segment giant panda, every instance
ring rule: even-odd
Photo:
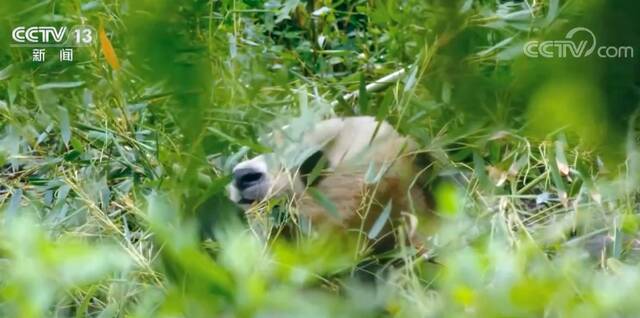
[[[431,229],[434,222],[429,193],[425,187],[426,176],[429,172],[430,162],[425,154],[420,152],[415,141],[398,133],[387,121],[378,121],[371,116],[334,118],[321,121],[308,127],[296,139],[286,135],[286,130],[271,133],[269,137],[275,145],[290,143],[296,144],[289,156],[301,158],[288,163],[276,153],[263,154],[235,165],[232,170],[232,181],[227,188],[229,198],[246,211],[258,208],[272,198],[287,198],[299,224],[308,229],[327,229],[360,232],[377,252],[386,251],[401,243],[397,236],[399,227],[404,230],[403,242],[420,246],[416,236],[417,222]]]

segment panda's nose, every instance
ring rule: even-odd
[[[265,174],[257,170],[250,168],[240,168],[242,169],[237,169],[233,171],[234,185],[241,191],[247,189],[255,185],[259,184],[263,181]]]

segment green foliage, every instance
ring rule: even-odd
[[[551,317],[637,317],[640,286],[638,221],[640,173],[638,99],[640,34],[634,15],[640,8],[636,1],[352,0],[36,1],[0,0],[0,317],[210,317],[214,316],[407,317]],[[231,166],[245,157],[274,150],[295,167],[307,153],[292,146],[269,143],[265,133],[289,123],[292,141],[306,128],[326,116],[368,115],[385,119],[435,157],[440,176],[452,176],[446,183],[435,180],[432,188],[439,218],[436,232],[424,234],[429,261],[405,245],[388,255],[395,263],[369,283],[355,279],[363,263],[380,261],[364,252],[362,237],[348,233],[298,233],[293,240],[282,240],[274,229],[283,222],[276,212],[243,216],[224,194]],[[58,62],[56,49],[48,49],[46,62],[33,62],[31,48],[12,46],[11,30],[18,26],[73,26],[82,24],[104,29],[121,65],[116,70],[103,53],[104,42],[74,49],[74,63]],[[580,57],[530,58],[522,53],[526,41],[563,40],[566,32],[580,25],[595,33],[598,45],[632,47],[636,56],[629,58]],[[383,91],[369,92],[366,85],[401,68],[406,74]],[[367,236],[376,237],[389,215],[390,203]],[[331,214],[335,205],[316,190],[314,194]],[[366,178],[374,184],[380,167],[371,167]],[[355,91],[359,98],[340,98]]]

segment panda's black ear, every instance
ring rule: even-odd
[[[317,151],[307,158],[305,160],[301,165],[299,171],[302,181],[305,185],[309,186],[313,186],[318,183],[321,179],[321,173],[328,165],[328,161],[322,150]]]

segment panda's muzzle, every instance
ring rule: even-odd
[[[265,174],[261,172],[251,168],[245,168],[241,169],[236,169],[233,173],[234,183],[237,188],[242,191],[256,185],[261,183],[265,179]]]
[[[240,194],[240,201],[237,203],[248,204],[261,200],[264,196],[266,191],[266,174],[258,170],[251,168],[242,168],[233,170],[233,184],[238,190]]]

